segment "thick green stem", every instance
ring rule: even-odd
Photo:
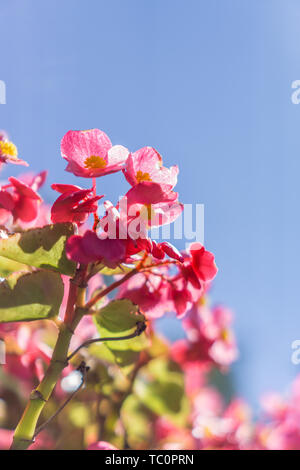
[[[60,376],[62,371],[67,366],[67,359],[70,342],[74,331],[81,319],[84,313],[81,307],[84,305],[85,289],[79,289],[77,297],[76,308],[74,313],[74,317],[70,324],[63,323],[60,328],[59,334],[49,367],[43,379],[35,391],[33,391],[20,421],[15,431],[11,450],[25,450],[32,444],[38,420],[45,405],[51,395]]]

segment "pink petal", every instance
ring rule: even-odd
[[[37,218],[38,213],[39,201],[35,199],[32,199],[28,197],[20,197],[18,201],[17,201],[14,209],[13,212],[14,220],[19,219],[24,222],[30,222]]]
[[[87,256],[83,250],[82,245],[82,236],[76,235],[72,235],[68,240],[66,244],[66,253],[68,258],[79,263],[87,265],[91,261],[90,257]]]
[[[60,193],[73,192],[83,189],[78,186],[65,184],[53,184],[52,183],[51,188]]]
[[[28,198],[37,200],[41,200],[41,197],[28,185],[24,183],[16,178],[10,176],[9,180],[12,184],[18,193],[22,196]]]
[[[109,166],[112,166],[116,165],[120,167],[120,169],[122,168],[128,157],[129,153],[128,149],[121,145],[114,145],[108,152],[108,160]]]
[[[142,182],[130,189],[126,194],[128,207],[134,204],[141,204],[145,205],[161,203],[166,202],[171,202],[177,200],[179,194],[169,190],[157,183],[147,182]]]
[[[218,269],[215,263],[214,256],[211,252],[205,250],[205,249],[202,245],[198,243],[193,243],[190,248],[190,252],[192,256],[192,261],[193,267],[195,271],[200,278],[202,280],[206,282],[212,280],[216,276]]]

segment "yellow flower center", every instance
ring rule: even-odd
[[[151,221],[154,215],[155,215],[153,210],[151,204],[145,205],[143,205],[140,211],[140,216],[143,220],[150,221]]]
[[[138,182],[139,183],[140,183],[144,181],[152,181],[148,172],[144,173],[140,170],[136,173],[136,178]]]
[[[221,338],[225,341],[229,341],[231,334],[230,336],[230,331],[227,329],[223,329],[221,332]]]
[[[1,154],[6,157],[10,157],[12,159],[17,159],[18,154],[17,147],[11,142],[0,141],[0,156]]]
[[[105,167],[106,167],[107,163],[103,157],[93,155],[91,156],[86,158],[84,162],[84,164],[85,168],[90,169],[101,169]]]
[[[208,427],[210,426],[205,426],[203,430],[203,433],[206,439],[209,439],[214,437],[214,435],[210,428]]]

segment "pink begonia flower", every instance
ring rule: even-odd
[[[187,339],[177,341],[172,348],[172,355],[174,359],[185,367],[186,365],[200,362],[208,367],[216,365],[222,368],[226,368],[237,359],[238,353],[235,338],[230,328],[232,320],[231,312],[219,306],[212,309],[205,307],[200,307],[195,304],[183,321],[183,326],[187,334]]]
[[[139,273],[121,285],[118,294],[118,298],[125,298],[129,299],[134,303],[140,306],[141,310],[147,315],[147,318],[159,318],[166,312],[172,310],[172,303],[169,301],[168,296],[170,287],[168,282],[156,274],[159,272],[156,268],[153,273]]]
[[[134,227],[137,217],[144,223],[146,228],[152,227],[156,227],[174,222],[179,217],[183,210],[183,204],[178,202],[178,193],[173,192],[170,188],[153,182],[142,182],[131,188],[120,202],[117,207],[121,209],[121,217],[126,216],[130,224]],[[127,211],[122,209],[127,207]]]
[[[300,376],[298,375],[293,383],[290,397],[281,397],[280,395],[272,393],[264,396],[263,401],[264,418],[262,422],[257,424],[257,439],[262,449],[273,450],[300,450]]]
[[[103,204],[107,207],[106,216],[101,219],[99,226],[102,231],[98,234],[88,229],[83,235],[75,235],[69,238],[66,247],[66,251],[68,258],[80,263],[87,264],[93,262],[101,262],[110,268],[114,268],[123,262],[130,261],[130,257],[144,250],[150,251],[152,247],[151,241],[145,238],[141,238],[134,240],[127,236],[127,228],[125,223],[125,237],[120,237],[120,232],[122,225],[120,222],[120,216],[118,210],[107,202]]]
[[[61,142],[61,151],[62,157],[68,161],[67,170],[77,176],[89,178],[92,177],[97,177],[116,172],[123,168],[129,153],[127,149],[120,145],[112,146],[110,139],[104,132],[98,129],[92,129],[84,131],[68,131],[64,136]]]
[[[19,165],[28,166],[28,163],[18,158],[18,151],[16,146],[10,141],[9,140],[7,133],[4,131],[0,131],[0,168],[3,163],[11,163]]]
[[[151,240],[147,238],[147,229],[149,224],[148,215],[148,209],[149,205],[152,210],[154,206],[159,206],[160,216],[163,215],[163,211],[160,200],[164,204],[173,201],[177,199],[177,194],[168,189],[167,190],[157,183],[141,183],[129,191],[115,208],[109,201],[105,201],[104,206],[106,210],[105,216],[100,220],[98,225],[101,230],[99,234],[89,230],[82,236],[78,235],[72,237],[68,240],[66,248],[67,256],[71,259],[77,262],[86,264],[97,261],[102,262],[107,266],[111,267],[115,267],[121,263],[126,261],[130,262],[130,257],[142,251],[151,253],[153,248],[156,254],[161,258],[166,254],[175,259],[183,262],[183,258],[177,250],[170,244],[166,242],[165,243],[153,245]],[[146,208],[146,219],[140,216],[141,208]],[[131,211],[134,205],[135,210]]]
[[[10,183],[0,188],[0,223],[3,224],[7,222],[11,215],[12,215],[14,222],[20,221],[23,222],[29,222],[35,219],[38,215],[38,209],[41,202],[41,198],[37,192],[31,186],[16,178],[10,176],[9,181]],[[35,183],[33,180],[33,187]]]
[[[107,233],[107,237],[113,239],[118,238],[122,239],[127,237],[126,248],[127,257],[141,251],[145,251],[152,254],[156,258],[161,260],[165,258],[165,254],[178,261],[183,262],[184,258],[176,248],[171,243],[167,242],[158,243],[155,241],[147,238],[147,226],[140,227],[135,234],[131,229],[130,231],[130,225],[134,219],[125,217],[119,212],[118,208],[114,207],[109,201],[105,201],[104,205],[106,209],[106,214],[99,222],[99,227],[104,231],[100,234],[100,238]],[[131,241],[130,236],[134,236]],[[139,235],[139,239],[135,237]],[[120,208],[121,204],[118,207]]]
[[[254,429],[251,420],[251,415],[249,407],[241,400],[238,399],[231,402],[226,410],[222,413],[213,412],[213,410],[206,414],[204,409],[194,418],[192,435],[198,440],[199,449],[238,450],[254,449]]]
[[[109,443],[105,441],[99,441],[95,443],[94,443],[89,446],[87,450],[120,450],[116,448],[116,447]]]
[[[152,247],[149,252],[156,258],[162,260],[166,254],[180,263],[177,264],[178,272],[171,276],[166,265],[155,269],[152,274],[141,274],[135,277],[133,281],[129,280],[121,287],[119,296],[123,298],[128,298],[134,302],[141,306],[142,310],[151,318],[155,318],[161,316],[167,311],[175,311],[179,318],[183,317],[204,294],[208,287],[209,283],[203,280],[211,277],[212,270],[209,266],[209,274],[207,277],[202,274],[200,279],[192,266],[193,258],[187,254],[182,255],[172,245],[167,242],[159,243],[152,241]],[[226,346],[222,343],[218,343],[213,352],[217,356],[221,353],[220,349]],[[204,357],[208,356],[205,349]],[[201,263],[197,268],[202,269]],[[216,265],[212,259],[213,267]],[[207,266],[205,263],[205,270]]]
[[[172,189],[177,183],[177,176],[179,171],[177,166],[173,166],[169,169],[162,166],[162,159],[159,153],[153,147],[144,147],[129,155],[128,159],[127,159],[125,168],[123,171],[128,182],[133,186],[145,181],[158,183],[162,185],[168,185]]]
[[[93,188],[89,189],[83,189],[77,186],[61,184],[52,184],[52,188],[62,194],[54,203],[51,209],[51,219],[53,223],[66,222],[73,222],[79,224],[85,223],[90,213],[96,213],[98,206],[96,202],[104,196],[93,196]]]

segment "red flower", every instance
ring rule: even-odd
[[[216,276],[218,269],[215,263],[214,259],[214,255],[210,252],[205,250],[204,246],[199,243],[194,243],[190,246],[189,250],[192,257],[192,266],[199,279],[205,282],[210,281]]]
[[[43,180],[43,173],[35,178],[28,184],[16,178],[12,177],[9,178],[10,184],[3,186],[0,190],[0,223],[5,224],[12,214],[14,222],[20,221],[23,222],[31,222],[37,217],[39,205],[41,201],[41,198],[34,188],[38,188]],[[39,184],[37,181],[38,178]]]
[[[87,219],[90,213],[93,213],[97,211],[97,201],[104,196],[92,196],[93,188],[89,189],[83,189],[77,186],[60,184],[53,184],[52,188],[62,194],[54,203],[51,210],[51,219],[53,223],[64,222],[74,222],[78,224],[84,223]]]

